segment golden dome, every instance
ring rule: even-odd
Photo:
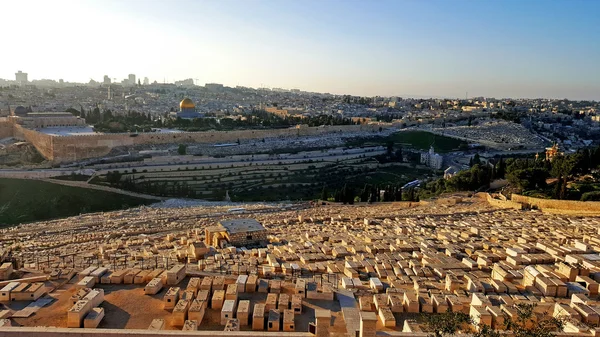
[[[180,108],[181,110],[186,109],[195,109],[195,105],[191,99],[187,98],[184,98],[180,103]]]

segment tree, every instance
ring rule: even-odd
[[[557,330],[561,330],[564,324],[563,320],[552,317],[550,313],[545,313],[541,319],[537,319],[534,311],[536,304],[519,303],[514,306],[516,312],[516,316],[513,320],[508,317],[505,318],[505,324],[506,330],[511,331],[515,337],[550,337],[554,336],[553,332]]]
[[[402,148],[400,147],[401,148],[397,149],[395,153],[396,159],[399,162],[403,162],[403,157]]]
[[[118,185],[120,182],[122,175],[119,171],[109,171],[108,173],[107,171],[106,178],[107,182],[112,186]]]
[[[328,193],[326,187],[327,186],[323,186],[323,188],[321,192],[321,200],[326,201],[327,201],[328,197]]]
[[[536,189],[542,189],[546,187],[546,178],[548,177],[548,173],[546,170],[539,168],[530,168],[526,169],[516,170],[510,173],[506,176],[509,182],[514,185],[518,186],[522,191]]]
[[[499,331],[495,330],[488,325],[484,324],[480,326],[478,331],[473,334],[473,337],[501,337],[502,335]]]
[[[391,156],[393,151],[394,143],[392,140],[388,140],[386,143],[386,147],[387,155],[390,156]]]
[[[449,310],[440,314],[424,314],[420,317],[426,328],[431,332],[434,337],[441,337],[453,335],[460,331],[467,325],[472,324],[472,319],[468,314],[460,312],[453,312]]]
[[[182,144],[179,144],[178,149],[178,154],[181,155],[185,155],[187,150],[187,149],[186,145]]]
[[[506,171],[506,165],[502,157],[500,159],[496,165],[495,166],[496,173],[496,177],[501,179],[505,177]]]
[[[473,156],[472,161],[471,167],[472,166],[477,165],[481,165],[481,161],[480,157],[478,153],[477,153]]]

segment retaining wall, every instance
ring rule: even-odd
[[[508,200],[502,195],[498,193],[499,199],[494,198],[493,196],[488,193],[485,193],[485,197],[488,203],[493,206],[500,208],[510,208],[520,210],[523,208],[523,205],[520,203]]]
[[[55,156],[53,142],[53,136],[46,134],[38,132],[34,130],[27,129],[17,124],[13,124],[13,131],[14,137],[19,139],[23,139],[31,143],[40,153],[43,157],[49,160],[54,160]]]
[[[564,211],[564,214],[588,214],[592,213],[596,214],[600,214],[600,202],[590,201],[556,200],[558,199],[545,199],[529,197],[516,194],[512,194],[511,200],[514,202],[521,203],[524,207],[541,209],[543,211],[549,211],[553,213],[562,213],[559,211]]]
[[[0,119],[0,139],[5,138],[12,137],[13,135],[13,127],[11,123],[5,118],[1,118],[3,119]]]
[[[342,126],[298,127],[283,129],[253,130],[218,131],[167,133],[112,134],[57,136],[49,136],[30,130],[19,130],[23,135],[25,139],[31,142],[48,159],[58,162],[73,161],[90,158],[106,156],[113,148],[121,146],[131,146],[147,144],[192,143],[231,143],[240,140],[280,137],[314,136],[332,133],[340,133],[364,131],[369,132],[378,131],[380,125],[344,125]],[[44,136],[38,137],[30,133]],[[46,137],[51,137],[50,143]]]

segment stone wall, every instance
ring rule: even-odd
[[[12,123],[11,123],[5,118],[0,118],[0,139],[11,137],[13,137],[13,128]]]
[[[137,134],[115,133],[84,135],[59,136],[44,134],[24,127],[4,119],[0,121],[0,138],[13,137],[30,142],[47,159],[56,162],[66,162],[105,156],[115,147],[150,144],[189,143],[231,143],[239,140],[258,139],[280,137],[314,136],[333,133],[366,132],[377,132],[381,125],[376,124],[370,125],[354,125],[310,127],[304,126],[282,129],[254,130],[219,131],[167,133],[143,133]]]
[[[31,143],[40,153],[43,157],[49,160],[54,160],[55,156],[53,144],[53,136],[28,129],[24,128],[16,123],[13,127],[14,137],[19,139],[23,139]]]
[[[494,206],[500,208],[510,208],[520,210],[523,208],[523,205],[520,203],[508,200],[501,194],[498,194],[496,199],[491,194],[487,193],[485,193],[485,197],[488,203],[492,206]]]
[[[263,231],[245,232],[241,232],[233,234],[228,234],[229,243],[237,247],[257,244],[262,241],[267,241],[267,230],[261,230]],[[249,236],[252,238],[248,239],[248,237]]]
[[[541,209],[543,211],[550,211],[553,213],[562,213],[559,211],[564,211],[564,214],[600,214],[600,202],[588,201],[559,200],[553,199],[545,199],[529,197],[516,194],[512,194],[511,201],[523,204],[524,207]]]
[[[254,130],[219,131],[193,132],[169,133],[142,133],[134,135],[128,134],[108,134],[61,136],[53,136],[52,153],[48,158],[52,157],[55,162],[74,161],[89,158],[101,157],[107,155],[113,148],[121,146],[130,146],[147,144],[190,143],[230,143],[238,140],[257,139],[280,137],[312,136],[333,133],[341,133],[362,131],[375,132],[379,130],[380,125],[345,125],[343,126],[333,126],[311,127],[304,126],[284,129]],[[34,146],[39,147],[34,142]]]

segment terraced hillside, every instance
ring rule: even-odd
[[[362,189],[366,183],[374,185],[393,183],[398,184],[407,182],[430,172],[425,169],[415,169],[405,164],[380,164],[376,156],[384,154],[386,149],[380,147],[362,149],[327,151],[315,151],[289,155],[240,156],[236,158],[225,158],[217,162],[207,160],[177,165],[144,166],[130,169],[108,170],[101,172],[93,181],[100,184],[114,184],[126,189],[161,196],[179,196],[213,200],[224,200],[227,190],[232,200],[240,201],[306,200],[319,197],[324,187],[331,191],[342,188],[346,184],[349,188]]]

